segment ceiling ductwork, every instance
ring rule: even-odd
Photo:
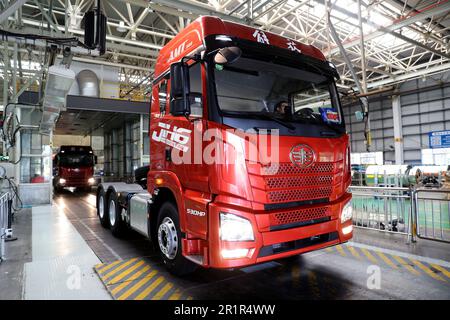
[[[79,72],[76,78],[78,83],[80,95],[82,96],[95,97],[99,98],[99,83],[97,75],[92,71],[86,69]]]

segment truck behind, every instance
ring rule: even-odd
[[[91,146],[64,145],[59,147],[53,159],[53,184],[55,192],[59,192],[66,188],[76,188],[90,193],[92,187],[95,183],[94,172],[94,167],[96,159]]]

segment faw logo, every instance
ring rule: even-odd
[[[170,55],[169,60],[170,61],[174,60],[181,55],[184,51],[192,46],[192,42],[189,42],[188,44],[188,40],[186,40],[177,47],[174,49],[170,51]]]
[[[206,212],[193,209],[188,208],[187,211],[187,213],[192,215],[202,217],[206,215]]]
[[[158,132],[153,130],[152,139],[155,141],[163,143],[183,152],[187,152],[189,148],[188,148],[187,144],[189,143],[190,138],[191,130],[183,128],[179,128],[176,126],[173,127],[173,130],[170,130],[172,125],[163,122],[159,122],[158,126],[162,129]]]
[[[255,38],[257,42],[267,44],[269,44],[269,42],[268,38],[264,32],[260,30],[255,30],[254,34],[253,32],[253,37]]]
[[[312,165],[315,160],[315,154],[312,148],[306,145],[300,144],[295,146],[291,149],[290,155],[290,159],[293,164],[300,167],[307,167],[311,165]]]

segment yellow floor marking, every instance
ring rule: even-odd
[[[291,270],[291,276],[293,280],[292,280],[294,287],[298,288],[300,284],[300,279],[301,271],[299,266],[298,265],[294,265]]]
[[[386,255],[379,251],[376,251],[376,252],[381,259],[387,264],[391,267],[395,269],[398,269],[397,265],[394,264]]]
[[[118,264],[124,261],[122,260],[119,260],[115,261],[110,264],[108,264],[101,268],[98,268],[97,271],[98,273],[102,273],[108,270]]]
[[[168,283],[151,299],[154,300],[158,300],[162,299],[162,298],[173,286],[173,284],[172,283]]]
[[[409,271],[413,274],[416,275],[420,275],[420,272],[419,272],[412,267],[404,261],[401,257],[394,255],[391,256],[396,260],[402,265]]]
[[[361,250],[370,261],[376,264],[378,264],[378,260],[366,249],[365,248],[361,248]]]
[[[315,273],[311,271],[310,271],[308,275],[308,281],[311,288],[312,293],[315,298],[319,298],[320,296],[320,291],[317,285],[317,277]]]
[[[188,300],[193,300],[193,297],[192,296],[188,296],[187,299]]]
[[[324,249],[328,252],[332,252],[333,251],[332,248],[328,247]]]
[[[141,287],[152,279],[158,272],[155,270],[153,270],[148,276],[142,279],[132,287],[125,292],[120,296],[119,295],[118,300],[124,300],[126,299],[139,289]]]
[[[335,247],[338,252],[343,256],[346,257],[344,256],[348,256],[347,255],[344,250],[340,245],[339,245]]]
[[[291,270],[291,272],[292,278],[296,278],[295,279],[299,278],[300,274],[300,269],[298,265],[294,265]]]
[[[450,272],[444,268],[440,266],[435,264],[431,264],[432,267],[438,270],[443,273],[446,277],[450,278]]]
[[[179,300],[181,296],[181,291],[177,289],[169,298],[169,300]]]
[[[163,276],[159,276],[154,282],[138,295],[134,300],[142,300],[150,294],[159,284],[165,280],[165,279]]]
[[[104,280],[110,277],[131,264],[138,259],[136,258],[134,259],[132,259],[122,264],[113,270],[110,271],[102,276]]]
[[[98,269],[102,266],[106,264],[102,263],[98,263],[100,264],[95,265],[94,268]]]
[[[352,247],[353,246],[347,246],[348,250],[350,251],[352,255],[358,259],[361,259],[361,257],[357,251],[357,250]]]
[[[112,280],[108,281],[107,285],[111,285],[116,283],[138,268],[143,264],[146,263],[142,260],[141,260],[130,268],[126,269],[126,270],[115,277]]]
[[[432,270],[420,262],[416,260],[412,259],[410,259],[411,261],[426,273],[433,278],[440,281],[446,282],[446,280],[433,272]]]
[[[113,289],[111,292],[114,295],[120,291],[129,284],[130,284],[130,282],[138,278],[150,269],[150,266],[146,265],[143,269],[138,272],[121,284]]]

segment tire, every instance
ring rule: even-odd
[[[55,193],[60,194],[64,191],[64,188],[60,186],[56,186],[54,190],[55,190]]]
[[[112,234],[116,237],[121,237],[125,233],[126,229],[126,225],[121,216],[122,207],[119,204],[117,195],[115,192],[111,192],[108,198],[108,211],[109,223]]]
[[[106,199],[105,190],[104,192],[103,188],[98,191],[97,196],[97,214],[99,218],[101,224],[104,228],[108,228],[110,227],[109,222],[109,218],[108,207]]]
[[[157,248],[163,261],[165,266],[168,270],[171,273],[178,276],[186,275],[193,272],[197,267],[197,265],[187,259],[182,255],[181,238],[181,233],[179,223],[178,211],[175,205],[170,202],[166,202],[161,207],[158,214],[156,233],[157,244]]]

